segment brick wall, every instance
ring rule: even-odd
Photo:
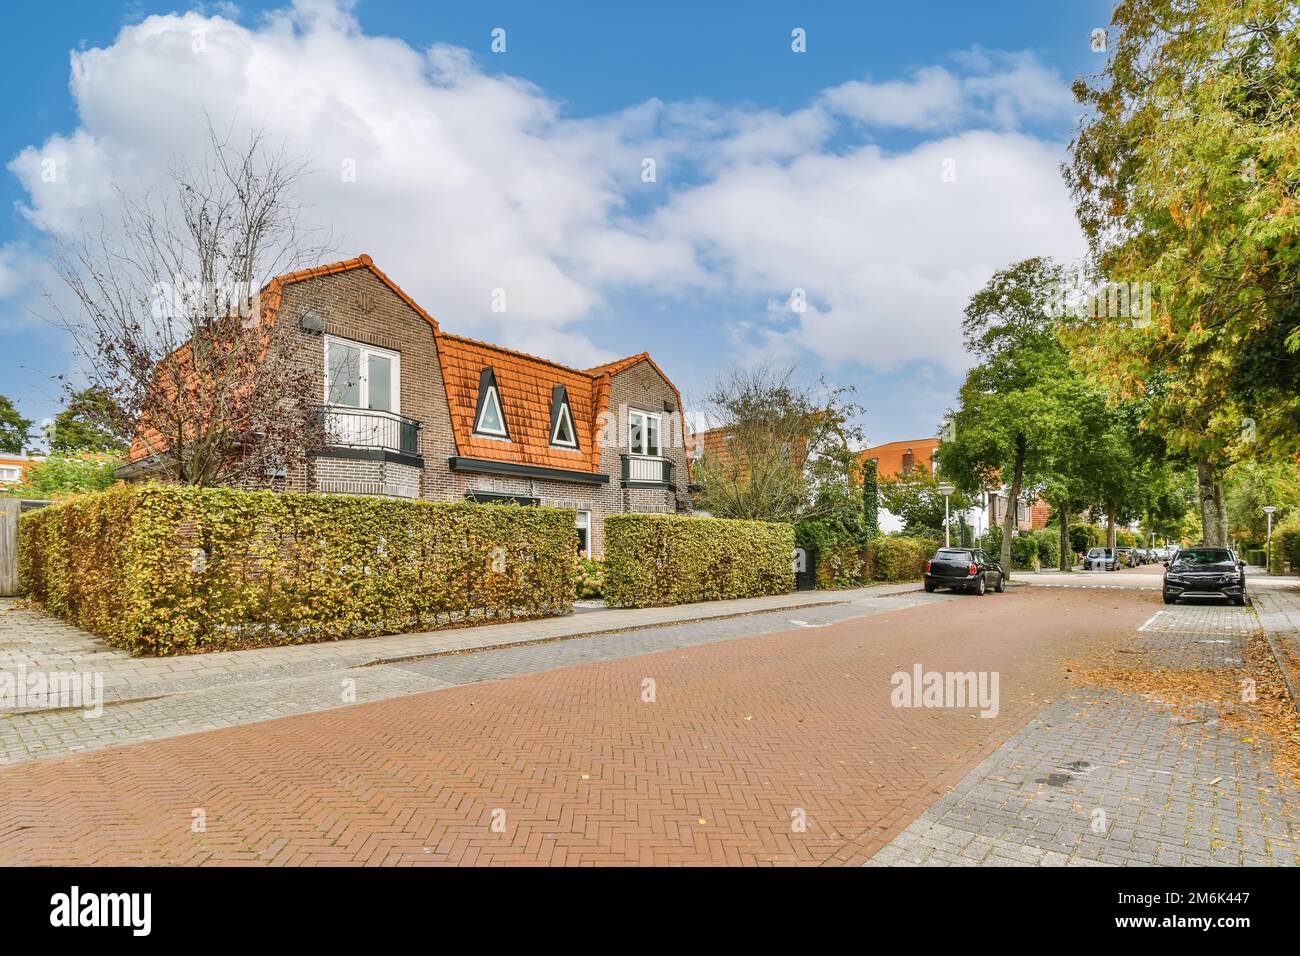
[[[293,326],[300,346],[300,359],[310,371],[315,401],[324,402],[324,335],[300,331],[299,318],[312,310],[325,320],[325,334],[401,353],[399,414],[421,422],[417,449],[426,466],[422,469],[396,462],[312,456],[286,464],[285,476],[245,485],[282,490],[420,497],[429,500],[463,500],[469,490],[539,498],[542,505],[590,511],[592,555],[603,556],[604,515],[624,511],[673,513],[686,507],[688,470],[682,415],[673,387],[648,363],[642,361],[612,376],[610,391],[611,438],[601,449],[601,470],[611,478],[605,485],[451,471],[447,460],[457,454],[434,334],[429,322],[367,269],[359,268],[292,283],[285,288],[278,319]],[[662,415],[661,453],[675,462],[676,490],[653,488],[621,488],[621,454],[628,451],[628,408],[636,408]]]

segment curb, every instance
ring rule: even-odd
[[[1252,596],[1250,605],[1276,663],[1292,702],[1293,707],[1300,715],[1300,690],[1291,674],[1291,667],[1275,636],[1276,629],[1266,625],[1262,619],[1256,599]]]

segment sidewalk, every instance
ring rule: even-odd
[[[13,599],[0,599],[0,672],[37,671],[87,671],[103,674],[106,701],[154,693],[156,684],[184,681],[192,688],[290,674],[300,674],[435,655],[578,637],[608,632],[834,604],[845,604],[919,590],[919,582],[903,582],[842,591],[810,591],[762,597],[651,608],[583,610],[569,616],[299,645],[162,657],[133,657],[81,629],[49,616],[21,607]]]
[[[1300,584],[1288,588],[1280,587],[1253,590],[1251,599],[1259,620],[1297,709],[1300,710]]]
[[[320,644],[193,655],[179,658],[132,658],[85,632],[35,612],[11,606],[0,610],[0,674],[44,675],[52,684],[55,672],[102,680],[102,707],[46,707],[31,705],[0,711],[0,765],[347,706],[587,662],[800,627],[825,627],[828,621],[872,615],[944,598],[925,594],[913,583],[837,592],[799,593],[771,597],[653,609],[594,610],[561,618]]]

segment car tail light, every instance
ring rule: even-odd
[[[977,573],[977,566],[973,563],[969,565],[969,574],[973,576]]]
[[[927,560],[925,567],[925,572],[930,574],[931,570],[932,561]]]

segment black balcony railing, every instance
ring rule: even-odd
[[[333,405],[318,407],[319,422],[323,432],[323,442],[328,447],[379,449],[415,456],[419,454],[419,433],[422,423],[390,412]]]
[[[641,485],[672,485],[674,476],[674,462],[666,457],[621,454],[621,478],[624,484]]]

